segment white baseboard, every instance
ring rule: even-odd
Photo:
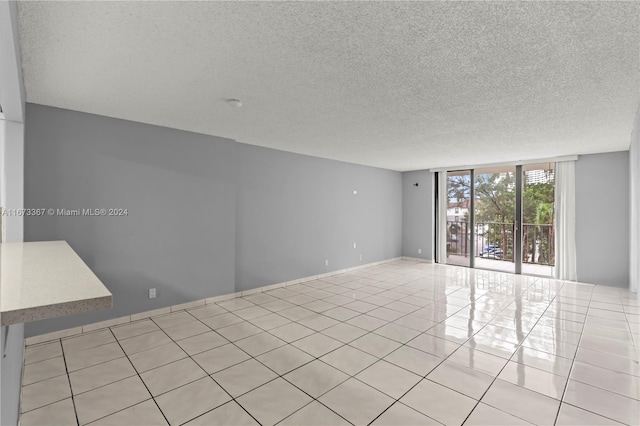
[[[430,262],[427,260],[401,257],[397,257],[376,262],[369,263],[326,273],[297,279],[285,282],[268,285],[249,290],[241,291],[213,297],[175,305],[129,315],[122,317],[89,324],[26,338],[24,343],[28,346],[77,335],[102,329],[116,325],[121,325],[154,316],[166,315],[177,311],[210,304],[234,298],[272,290],[279,288],[311,281],[345,273],[351,272],[400,260],[414,260],[424,262]]]
[[[419,262],[420,263],[434,263],[434,261],[430,259],[416,258],[412,257],[402,256],[401,258],[402,260]]]

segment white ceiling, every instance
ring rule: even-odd
[[[19,6],[26,101],[231,138],[243,143],[402,171],[438,167],[499,162],[628,149],[640,92],[640,3],[634,2],[181,2],[21,2]],[[224,102],[229,98],[240,98],[245,106],[235,110]]]

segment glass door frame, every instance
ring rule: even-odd
[[[522,274],[522,251],[523,229],[522,225],[523,211],[522,207],[523,201],[523,169],[522,165],[515,165],[516,172],[515,176],[516,180],[515,215],[514,228],[515,237],[514,240],[514,273],[519,275]]]
[[[475,169],[469,169],[470,175],[470,203],[469,208],[470,212],[469,216],[470,236],[470,268],[476,268],[475,263],[476,254],[475,221]]]
[[[444,182],[440,182],[440,177],[436,172],[435,176],[436,178],[435,185],[436,189],[435,194],[435,211],[436,223],[439,219],[439,210],[441,207],[439,199],[439,192],[437,189],[440,185],[444,185],[447,193],[449,188],[449,173],[458,173],[463,172],[469,174],[469,201],[468,208],[469,212],[468,235],[469,240],[468,244],[469,254],[469,265],[453,264],[452,265],[475,268],[475,246],[476,246],[474,229],[475,223],[475,218],[473,212],[475,208],[474,197],[475,199],[475,187],[474,183],[475,177],[475,173],[473,169],[460,168],[462,169],[456,169],[448,170],[446,179]],[[438,259],[438,250],[441,250],[437,240],[437,230],[435,233],[435,254],[434,258]],[[445,223],[447,228],[449,222],[445,213]],[[450,248],[446,248],[445,256],[447,256]],[[445,206],[445,211],[448,209]],[[468,237],[465,234],[465,239]],[[449,242],[448,237],[447,238],[447,242]]]
[[[523,169],[522,165],[514,165],[515,169],[515,183],[516,187],[515,200],[514,243],[514,273],[519,275],[522,274],[522,243],[523,239],[522,230],[522,219],[523,211],[522,207],[523,201]],[[449,170],[446,172],[469,172],[470,175],[469,216],[470,240],[469,245],[470,251],[469,268],[476,269],[476,233],[475,224],[476,220],[475,203],[475,172],[476,168],[462,168]],[[440,202],[437,197],[438,191],[435,191],[436,195],[435,202],[436,208],[440,208]],[[437,185],[448,185],[448,180],[442,183],[438,178]],[[437,250],[438,245],[436,240],[435,246]]]

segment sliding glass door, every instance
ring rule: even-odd
[[[472,267],[474,258],[471,245],[472,241],[471,223],[472,209],[471,203],[472,197],[472,174],[470,170],[464,170],[462,171],[453,171],[447,173],[447,194],[448,198],[447,203],[446,225],[447,239],[447,263],[460,266]]]
[[[447,264],[518,273],[549,276],[553,274],[554,248],[553,228],[554,206],[554,163],[545,163],[520,166],[500,166],[447,172],[446,234]]]
[[[526,274],[552,276],[555,256],[554,237],[554,227],[553,223],[554,217],[555,163],[542,163],[522,166],[523,170],[522,185],[522,208],[523,214],[522,237],[522,272]]]
[[[516,265],[516,201],[517,197],[516,174],[516,166],[475,169],[475,207],[474,211],[475,217],[474,237],[476,242],[477,252],[476,267],[514,273]]]

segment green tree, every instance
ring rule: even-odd
[[[554,182],[548,182],[546,183],[538,183],[525,185],[523,189],[523,222],[529,224],[548,224],[552,223],[553,217],[554,191]]]
[[[554,256],[553,243],[553,229],[554,207],[554,182],[550,181],[545,183],[538,183],[526,185],[523,189],[523,221],[526,231],[523,238],[523,261],[537,261],[543,263],[553,263]]]
[[[455,203],[470,199],[470,183],[468,175],[461,175],[459,176],[455,175],[448,177],[448,184],[447,188],[448,192],[448,204]]]
[[[496,244],[501,247],[506,258],[513,259],[512,247],[514,237],[513,233],[515,218],[515,174],[511,172],[479,174],[475,175],[475,204],[476,224],[481,224],[476,229],[481,232],[489,244]],[[523,190],[523,222],[525,231],[523,237],[523,261],[535,261],[537,256],[540,261],[550,263],[553,258],[553,234],[552,228],[554,212],[554,184],[552,180],[544,183],[526,184],[526,176]],[[448,180],[448,196],[450,205],[470,198],[470,181],[468,176],[450,176]]]
[[[513,225],[515,217],[515,178],[514,173],[508,172],[506,173],[478,174],[475,178],[476,218],[476,223],[484,224],[488,231],[489,244],[499,244],[506,259],[512,259],[513,253],[509,249],[513,244]]]

